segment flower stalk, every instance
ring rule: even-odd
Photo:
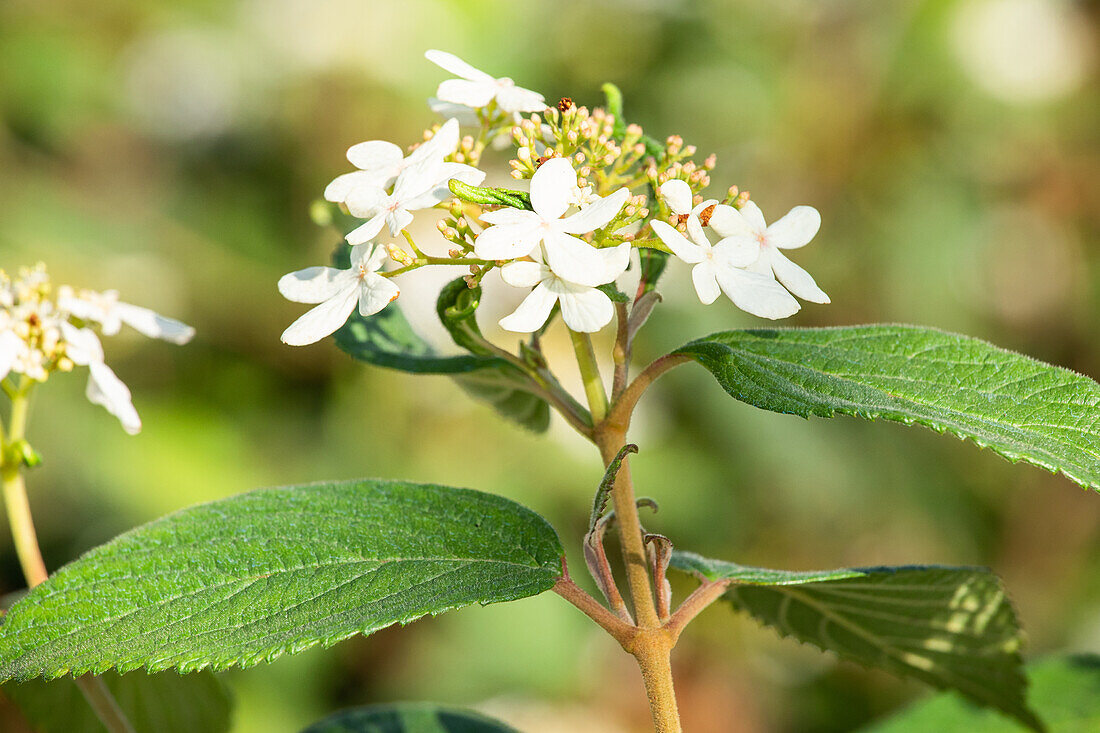
[[[11,416],[5,443],[1,441],[0,482],[17,555],[29,589],[47,580],[48,574],[39,545],[26,491],[21,458],[15,455],[13,448],[24,441],[33,381],[23,377],[18,388],[11,393]],[[102,679],[88,674],[73,679],[75,683],[96,715],[110,733],[135,733],[133,728]]]

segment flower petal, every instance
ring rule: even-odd
[[[712,213],[708,225],[721,237],[754,235],[754,231],[746,218],[736,209],[731,206],[723,204],[718,204]]]
[[[394,211],[387,214],[386,221],[389,227],[391,236],[395,237],[406,227],[413,221],[414,217],[409,211],[403,208],[399,208]]]
[[[512,314],[501,319],[498,324],[505,330],[522,333],[532,333],[543,326],[550,314],[557,299],[557,295],[551,291],[548,285],[548,281],[543,281],[537,285]]]
[[[766,231],[767,227],[764,217],[760,209],[754,202],[749,200],[739,209],[739,213],[756,234],[762,234]]]
[[[561,221],[558,226],[559,230],[571,234],[583,234],[604,227],[619,213],[630,197],[629,189],[624,187],[606,197],[597,200]]]
[[[800,308],[798,302],[774,279],[762,274],[738,269],[723,268],[716,271],[716,277],[721,289],[737,307],[751,314],[774,320],[787,317],[797,312]]]
[[[614,316],[614,307],[609,297],[604,293],[596,288],[580,286],[556,280],[551,282],[550,289],[558,293],[558,298],[561,306],[562,318],[571,330],[579,332],[590,333],[598,331],[608,324]]]
[[[671,211],[678,215],[686,215],[692,210],[692,193],[688,183],[680,179],[672,179],[661,185],[659,189],[660,196],[665,199]]]
[[[691,274],[694,287],[701,302],[705,305],[710,305],[722,294],[716,278],[716,268],[711,262],[705,261],[693,266]]]
[[[669,247],[676,256],[688,264],[694,264],[704,261],[706,254],[706,248],[690,241],[671,225],[659,220],[652,220],[651,225],[654,232],[665,245]]]
[[[543,95],[533,91],[517,86],[507,86],[496,92],[496,100],[501,110],[509,114],[531,112],[540,112],[547,107]]]
[[[288,327],[280,337],[283,342],[292,346],[301,346],[314,343],[333,333],[343,325],[354,310],[360,288],[353,284],[304,314]]]
[[[346,154],[348,160],[360,170],[375,170],[399,165],[403,161],[404,153],[400,147],[393,143],[381,140],[374,140],[359,143],[350,147]]]
[[[504,265],[500,271],[501,276],[505,283],[514,287],[532,287],[550,276],[550,271],[543,263],[524,260],[519,260]]]
[[[495,81],[494,77],[473,67],[453,54],[446,52],[432,49],[425,52],[425,58],[445,70],[462,78],[474,81]]]
[[[66,353],[76,365],[85,366],[105,360],[101,342],[95,332],[88,327],[78,328],[64,320],[60,325],[63,337],[66,343]]]
[[[809,273],[786,257],[776,249],[772,254],[771,265],[776,278],[793,294],[804,300],[817,303],[826,304],[831,302],[827,294],[822,291]]]
[[[631,244],[625,242],[614,247],[597,249],[596,251],[601,263],[603,270],[600,276],[600,284],[611,283],[626,271],[630,263]]]
[[[563,233],[551,231],[546,233],[543,240],[548,266],[557,277],[578,285],[594,286],[610,282],[606,277],[607,268],[601,256],[601,251],[584,241]]]
[[[353,269],[348,272],[352,279],[356,278],[356,271],[361,267],[369,272],[374,272],[380,269],[389,255],[385,247],[376,243],[367,243],[353,246],[350,253],[350,261]]]
[[[393,182],[376,172],[369,172],[360,170],[345,174],[339,176],[329,183],[324,192],[324,199],[336,203],[344,203],[352,192],[360,188],[371,188],[380,189]]]
[[[476,112],[466,105],[457,104],[443,101],[435,97],[430,97],[428,101],[429,108],[434,112],[446,118],[454,118],[463,126],[471,126],[475,127],[481,125]],[[505,139],[510,143],[512,138],[509,134]]]
[[[13,331],[4,331],[0,333],[0,380],[2,380],[9,374],[25,345],[23,341]]]
[[[104,362],[98,361],[89,365],[90,373],[86,391],[86,395],[90,402],[103,406],[111,414],[119,419],[124,430],[129,434],[137,434],[141,429],[141,421],[132,403],[132,396],[130,390]]]
[[[475,253],[478,258],[490,260],[506,260],[526,256],[537,246],[541,238],[541,231],[537,222],[526,221],[518,224],[500,224],[486,228],[475,238]]]
[[[456,119],[452,118],[447,120],[429,140],[422,143],[409,155],[410,162],[415,162],[425,158],[436,157],[444,158],[455,151],[459,141],[459,124]]]
[[[713,246],[713,256],[717,265],[735,268],[745,268],[753,264],[761,256],[761,246],[755,237],[747,236],[734,236],[724,238]]]
[[[350,270],[342,270],[330,267],[315,266],[284,275],[278,282],[278,288],[281,295],[288,300],[300,303],[314,304],[323,302],[345,288],[354,280],[354,276]]]
[[[188,343],[193,337],[196,329],[177,320],[165,317],[149,309],[119,301],[115,306],[115,310],[120,320],[144,335],[180,345]]]
[[[479,81],[468,81],[460,79],[453,79],[442,82],[438,87],[436,94],[437,98],[443,101],[459,104],[474,108],[486,107],[496,95],[497,87],[494,81],[483,82]]]
[[[365,317],[379,312],[400,295],[399,287],[390,279],[372,272],[365,276],[359,289],[359,314]]]
[[[541,165],[535,172],[532,178],[530,189],[532,207],[543,219],[551,220],[560,218],[568,208],[577,184],[577,175],[569,161],[563,158],[552,158]]]
[[[811,206],[798,206],[791,209],[786,215],[769,226],[766,231],[766,237],[768,244],[783,249],[792,249],[804,246],[811,241],[818,231],[821,224],[821,217],[819,212]]]
[[[528,225],[532,227],[537,227],[541,222],[541,218],[535,212],[510,207],[506,207],[493,211],[486,212],[480,216],[481,221],[494,225]]]
[[[379,234],[386,223],[386,218],[385,213],[380,212],[366,222],[350,232],[345,236],[345,240],[350,244],[355,245],[366,243],[375,239]]]
[[[359,180],[365,185],[356,185],[346,192],[344,199],[350,213],[357,218],[367,218],[372,217],[381,209],[386,207],[390,198],[380,185],[369,185],[365,176]],[[376,178],[373,183],[378,183]]]

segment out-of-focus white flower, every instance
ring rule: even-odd
[[[196,333],[193,328],[177,320],[165,317],[149,309],[119,301],[118,291],[112,290],[101,292],[86,290],[77,291],[68,286],[62,286],[58,289],[57,308],[83,321],[90,321],[100,324],[102,333],[108,337],[118,334],[122,324],[128,325],[143,335],[181,345],[188,343]]]
[[[387,141],[375,140],[358,143],[347,150],[347,159],[360,170],[338,176],[325,188],[324,199],[337,203],[345,203],[352,191],[361,188],[386,189],[393,185],[400,174],[410,167],[427,160],[436,159],[442,160],[456,150],[459,140],[459,121],[452,118],[446,121],[434,135],[406,156],[400,147]],[[456,177],[474,186],[484,178],[484,174],[471,166],[454,162],[445,162],[440,174],[445,181]]]
[[[763,318],[776,319],[788,317],[799,310],[799,304],[786,290],[769,275],[746,270],[758,259],[760,252],[759,244],[741,237],[727,237],[712,245],[705,232],[699,218],[699,212],[714,205],[712,217],[725,215],[724,208],[736,214],[735,208],[704,200],[693,212],[690,208],[687,223],[689,239],[665,222],[654,220],[651,224],[656,234],[678,258],[689,264],[693,264],[692,275],[693,284],[700,299],[705,304],[712,304],[722,292],[740,309]],[[682,205],[681,200],[670,203],[670,207]]]
[[[473,67],[452,54],[436,50],[429,50],[424,54],[428,60],[460,78],[443,81],[437,89],[436,98],[440,101],[475,108],[485,107],[494,100],[502,111],[509,114],[541,111],[546,107],[544,97],[540,94],[515,85],[513,80],[506,77],[496,78]]]
[[[751,271],[772,275],[792,293],[800,298],[812,302],[826,304],[831,301],[807,272],[782,254],[781,249],[797,249],[809,243],[820,229],[821,219],[819,212],[811,206],[797,206],[768,227],[761,210],[750,200],[739,210],[726,206],[716,208],[708,223],[720,236],[727,238],[734,238],[753,243],[759,247],[759,258],[748,267]]]
[[[315,343],[339,329],[353,312],[357,303],[361,315],[370,316],[380,311],[401,293],[395,283],[378,272],[387,257],[386,249],[381,245],[369,243],[353,246],[351,252],[351,268],[344,270],[328,267],[312,267],[283,276],[278,283],[279,292],[290,301],[318,305],[296,320],[282,333],[282,341],[288,345],[299,346]]]
[[[5,379],[26,349],[26,344],[5,322],[6,313],[0,313],[0,380]]]
[[[124,430],[132,435],[141,431],[142,423],[132,403],[132,396],[130,390],[105,363],[102,346],[97,335],[88,327],[78,328],[64,320],[60,326],[66,342],[66,353],[75,365],[89,367],[89,378],[86,391],[87,398],[94,404],[102,405],[111,414],[118,418]]]
[[[568,327],[574,331],[588,333],[598,331],[610,322],[614,314],[614,307],[609,296],[594,286],[613,282],[629,265],[630,244],[624,243],[612,248],[595,249],[598,270],[586,272],[587,283],[577,283],[558,274],[547,263],[542,251],[536,252],[534,261],[525,260],[508,263],[501,268],[501,276],[506,283],[516,287],[535,287],[512,314],[500,320],[500,326],[509,331],[531,333],[543,327],[556,302],[560,304],[562,317]]]
[[[58,286],[56,300],[44,265],[24,270],[13,280],[0,270],[0,379],[14,375],[44,383],[54,371],[70,371],[75,366],[88,366],[89,378],[86,394],[90,401],[103,406],[118,419],[129,434],[140,432],[141,422],[133,406],[130,391],[105,363],[102,344],[90,324],[98,324],[103,334],[115,335],[125,323],[145,335],[183,345],[193,337],[194,329],[176,320],[164,317],[151,310],[119,301],[117,291],[98,292]]]
[[[480,259],[507,260],[529,255],[542,243],[545,248],[546,262],[557,275],[568,282],[591,286],[607,283],[602,277],[604,263],[602,251],[573,235],[586,233],[605,226],[617,215],[630,197],[629,190],[625,187],[604,198],[596,198],[594,202],[565,218],[561,218],[578,196],[577,175],[569,161],[562,158],[554,158],[541,165],[532,177],[530,194],[533,211],[505,208],[482,215],[481,220],[492,225],[480,233],[475,241],[475,253]]]

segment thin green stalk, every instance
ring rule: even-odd
[[[594,424],[598,425],[607,416],[608,404],[604,386],[599,371],[590,336],[586,333],[577,332],[569,329],[570,336],[573,344],[584,387],[585,392]]]
[[[12,447],[24,440],[33,381],[24,379],[18,390],[12,395],[12,409],[7,442],[0,440],[0,483],[16,550],[28,587],[33,588],[46,580],[48,575],[38,542],[21,469],[21,458],[13,454]],[[96,715],[110,733],[134,733],[133,728],[102,679],[89,675],[74,678],[75,683]]]

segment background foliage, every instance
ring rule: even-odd
[[[519,433],[444,377],[412,377],[356,365],[330,343],[298,351],[281,345],[277,335],[301,311],[274,291],[279,274],[327,260],[334,239],[309,223],[309,203],[346,164],[342,151],[363,138],[412,142],[432,118],[422,103],[444,76],[420,56],[425,48],[442,47],[547,95],[598,104],[600,83],[610,78],[624,90],[628,115],[657,137],[674,131],[720,158],[715,182],[747,186],[771,219],[800,202],[821,209],[824,228],[799,261],[834,298],[832,307],[807,307],[790,325],[906,321],[969,334],[1099,377],[1100,137],[1095,3],[1034,0],[778,0],[521,4],[498,2],[299,0],[42,2],[11,0],[0,6],[0,268],[45,259],[60,280],[121,291],[127,299],[184,319],[200,329],[196,342],[181,351],[125,338],[108,343],[108,358],[131,387],[147,428],[135,439],[81,399],[82,378],[60,378],[39,396],[30,433],[47,463],[28,478],[48,565],[53,568],[124,529],[185,505],[267,485],[370,476],[443,483],[502,493],[551,518],[569,549],[577,547],[600,468],[594,453],[557,422],[544,438]],[[1001,573],[1030,636],[1029,654],[1100,649],[1100,499],[1064,480],[924,430],[845,419],[806,422],[732,403],[702,369],[682,369],[662,382],[636,420],[638,490],[662,503],[648,527],[706,555],[769,567],[800,569],[914,563],[984,564]],[[631,660],[574,610],[549,594],[514,604],[469,609],[226,677],[235,690],[237,731],[293,730],[341,706],[412,698],[475,706],[526,730],[645,731],[647,715]],[[924,689],[824,657],[716,607],[691,629],[675,656],[686,729],[696,731],[844,731],[882,715]],[[709,332],[761,324],[727,305],[699,306],[683,270],[667,281],[639,361]],[[430,293],[408,318],[446,354],[450,338],[431,323],[435,291],[454,273],[405,277],[405,293]],[[14,554],[5,538],[0,543],[0,593],[22,586]],[[581,725],[599,700],[611,708],[599,723]],[[20,726],[9,707],[0,707],[0,728]],[[494,311],[486,306],[482,326],[493,337]]]

